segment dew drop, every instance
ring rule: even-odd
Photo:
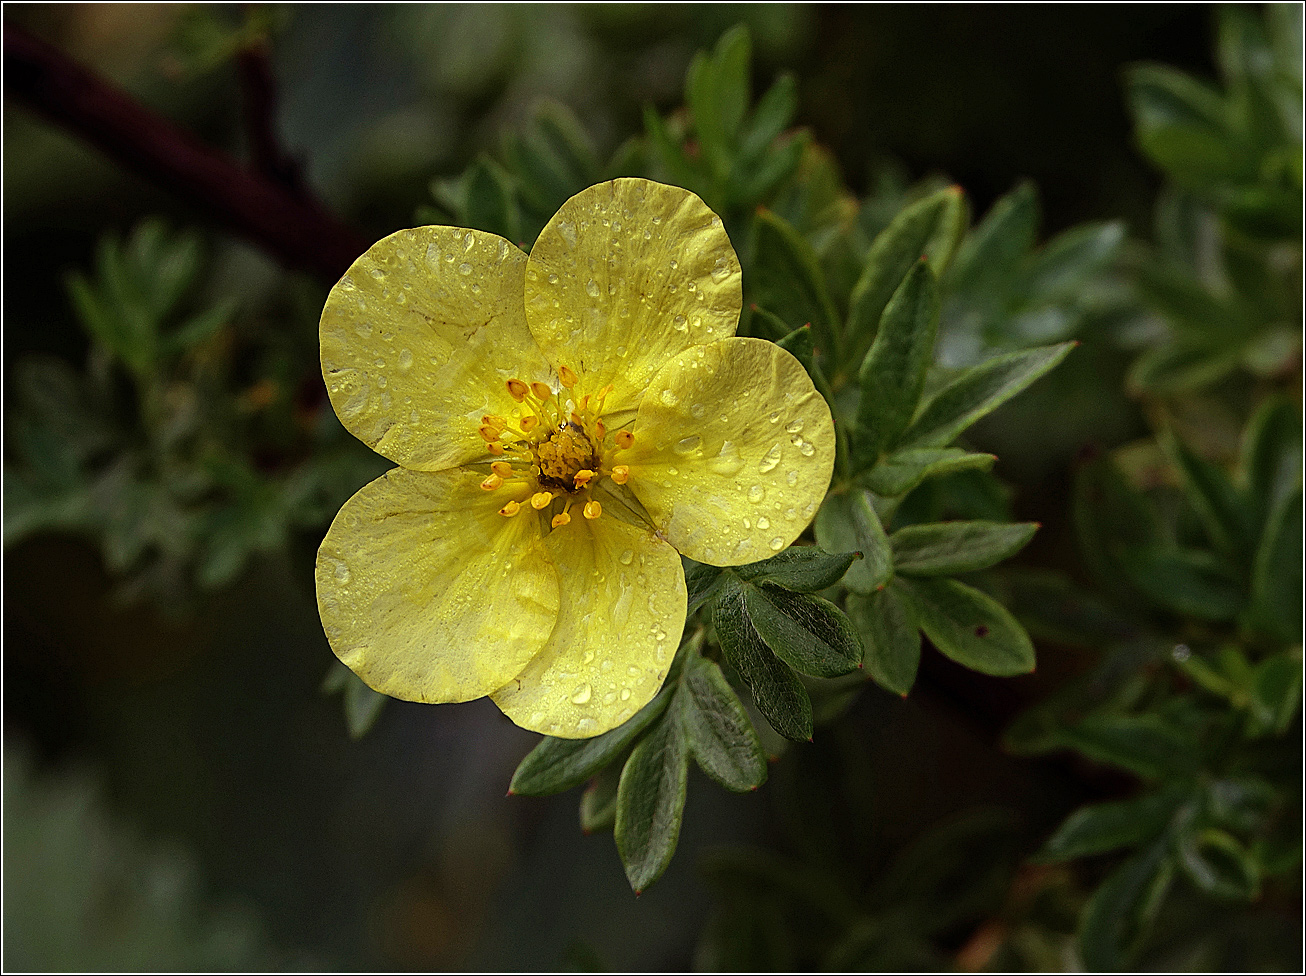
[[[765,488],[760,485],[753,485],[748,489],[747,496],[749,502],[755,504],[760,503],[765,496]]]
[[[672,323],[675,330],[682,333],[688,331],[688,327],[686,318],[683,314],[678,314],[673,317]]]
[[[803,456],[808,457],[814,456],[815,448],[813,444],[805,441],[799,447],[799,451]]]
[[[787,484],[791,486],[796,484],[798,477],[798,473],[795,471],[789,471],[786,475]]]
[[[466,262],[464,262],[459,265],[458,270],[460,274],[466,275],[470,275],[472,271],[472,265]]]
[[[679,475],[679,469],[673,466],[669,466],[667,470],[672,477]]]
[[[623,565],[630,565],[633,559],[633,552],[628,549],[622,552],[619,557],[619,562]]]
[[[338,582],[342,583],[346,583],[350,580],[351,576],[350,572],[346,564],[342,561],[336,563],[335,571],[335,575]]]
[[[593,279],[589,279],[586,283],[585,288],[588,295],[595,298],[599,297],[600,292],[598,284]]]
[[[669,388],[662,390],[660,398],[663,404],[669,407],[675,407],[679,402],[679,396],[672,390]]]
[[[782,452],[782,448],[780,444],[776,442],[768,451],[759,463],[759,472],[765,474],[771,472],[780,463]]]
[[[669,263],[670,269],[674,271],[678,269],[678,262],[673,258]]]
[[[413,354],[410,349],[405,348],[400,351],[397,361],[398,367],[402,370],[407,370],[412,366],[413,360]]]
[[[550,273],[548,276],[548,282],[551,284],[557,284],[559,280],[559,276],[555,273]]]
[[[675,445],[673,449],[677,454],[683,455],[687,455],[692,453],[698,449],[701,443],[701,437],[697,435],[690,435],[679,440]]]
[[[573,703],[579,705],[587,703],[590,699],[592,695],[592,689],[589,683],[583,683],[574,690],[570,698]]]
[[[804,423],[802,419],[795,419],[786,425],[785,430],[792,434],[797,434],[803,429]]]
[[[776,423],[780,420],[781,416],[781,411],[776,410],[771,413],[769,418],[771,423]]]
[[[758,518],[757,523],[757,528],[764,530],[770,527],[769,519],[764,516]]]
[[[706,406],[700,403],[696,403],[691,406],[690,411],[691,415],[696,419],[700,419],[706,414]]]
[[[622,701],[627,701],[631,696],[631,692],[629,688],[623,688],[620,693],[620,697]]]
[[[784,541],[782,537],[777,536],[772,539],[769,544],[770,548],[774,551],[780,551],[784,546]]]
[[[586,650],[583,656],[582,663],[587,666],[593,662],[595,655],[593,650]]]
[[[587,717],[579,719],[576,725],[576,730],[583,737],[587,737],[593,734],[593,730],[597,729],[597,723],[593,718]]]

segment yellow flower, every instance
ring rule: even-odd
[[[568,201],[543,230],[529,256],[493,234],[437,225],[400,231],[370,247],[331,291],[320,324],[322,368],[332,403],[346,429],[400,466],[363,488],[341,508],[317,554],[317,595],[324,628],[335,654],[373,688],[396,698],[452,703],[489,695],[515,723],[538,732],[575,739],[597,735],[624,722],[658,692],[679,642],[687,609],[681,554],[719,567],[753,562],[786,548],[810,522],[829,484],[835,441],[829,409],[797,359],[771,342],[734,336],[741,307],[741,268],[720,220],[694,193],[641,179],[622,179],[589,188]]]

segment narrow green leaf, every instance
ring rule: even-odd
[[[1093,804],[1079,808],[1067,818],[1036,855],[1038,861],[1055,863],[1140,845],[1155,840],[1169,823],[1175,812],[1189,794],[1182,788],[1172,787],[1158,792],[1149,792],[1134,799]]]
[[[645,131],[655,151],[655,157],[665,171],[671,182],[692,190],[701,189],[702,177],[673,137],[659,113],[651,106],[646,106],[644,113]]]
[[[978,521],[958,521],[908,526],[895,532],[889,539],[896,571],[906,575],[953,575],[987,568],[1012,556],[1029,542],[1039,527],[1037,523],[1021,523],[1007,524]]]
[[[467,222],[467,226],[499,235],[513,242],[521,241],[521,224],[509,179],[499,166],[489,159],[482,158],[474,162],[466,173],[466,203],[463,217]]]
[[[1194,770],[1197,764],[1196,743],[1183,731],[1156,714],[1129,715],[1102,713],[1087,716],[1075,725],[1062,729],[1058,737],[1062,744],[1073,748],[1096,761],[1116,766],[1134,773],[1142,778],[1155,780],[1184,775]]]
[[[344,697],[344,704],[347,723],[351,738],[360,739],[374,726],[384,705],[391,699],[387,696],[368,687],[361,679],[355,677],[345,686]]]
[[[1127,379],[1128,386],[1132,389],[1174,395],[1212,384],[1238,367],[1240,359],[1240,350],[1187,344],[1179,341],[1156,346],[1143,353],[1131,366]]]
[[[617,728],[591,739],[568,739],[545,737],[524,759],[515,772],[510,785],[509,793],[531,796],[545,796],[562,792],[580,784],[592,776],[623,751],[666,709],[671,700],[673,689],[668,686],[629,720]]]
[[[793,741],[809,740],[812,734],[812,716],[811,703],[806,691],[792,670],[778,659],[758,633],[747,613],[745,595],[746,585],[732,579],[725,586],[714,607],[713,621],[725,658],[747,685],[758,709],[776,732]]]
[[[1267,400],[1251,419],[1244,441],[1241,462],[1245,482],[1248,506],[1256,513],[1255,522],[1259,525],[1302,480],[1302,453],[1303,433],[1301,408],[1286,397],[1279,396]]]
[[[1243,556],[1251,530],[1242,501],[1229,475],[1217,466],[1194,454],[1172,433],[1167,432],[1162,442],[1182,477],[1187,498],[1202,524],[1210,541],[1219,549],[1233,557]]]
[[[739,24],[726,31],[718,41],[714,51],[716,116],[727,146],[734,146],[750,100],[749,70],[751,62],[751,40],[746,26]]]
[[[846,331],[850,341],[850,356],[853,363],[860,364],[871,344],[879,327],[882,313],[907,274],[925,256],[936,274],[942,274],[946,269],[965,229],[968,218],[967,207],[961,188],[953,186],[937,192],[904,208],[872,243],[858,280],[852,291]]]
[[[758,102],[746,128],[746,133],[741,137],[738,156],[739,162],[751,167],[791,123],[796,114],[798,105],[797,83],[791,74],[782,74]]]
[[[1265,726],[1277,734],[1284,733],[1292,721],[1301,703],[1302,697],[1303,665],[1299,650],[1289,650],[1262,661],[1256,668],[1252,686],[1254,707]]]
[[[986,674],[1008,676],[1029,673],[1035,668],[1035,651],[1026,632],[1008,611],[986,594],[953,579],[923,578],[909,580],[899,578],[900,592],[910,600],[912,613],[926,635],[941,652],[958,663]]]
[[[1113,871],[1092,896],[1080,916],[1077,941],[1082,962],[1088,971],[1102,972],[1125,970],[1150,926],[1169,886],[1173,873],[1166,842],[1159,842],[1128,860]]]
[[[856,489],[844,494],[828,496],[818,512],[814,526],[818,544],[839,551],[853,550],[862,554],[863,559],[850,565],[842,581],[854,593],[869,594],[884,585],[892,576],[894,569],[889,543],[869,495],[865,490]]]
[[[849,618],[861,633],[864,647],[863,663],[875,681],[889,691],[906,697],[914,684],[919,664],[921,641],[919,629],[910,612],[908,604],[896,591],[896,584],[892,584],[867,596],[854,593],[847,598],[846,607]]]
[[[1204,620],[1225,621],[1234,619],[1247,603],[1238,575],[1208,551],[1155,546],[1150,547],[1131,547],[1124,550],[1122,566],[1134,586],[1158,605],[1175,613]]]
[[[687,616],[692,614],[712,597],[724,580],[721,568],[704,564],[695,564],[686,574],[686,585],[688,598],[687,609]]]
[[[900,438],[896,447],[943,447],[973,423],[1023,390],[1058,364],[1077,343],[1069,342],[1000,355],[962,372],[925,403],[913,421]]]
[[[1086,281],[1103,270],[1116,256],[1124,242],[1125,230],[1123,222],[1080,225],[1060,234],[1041,249],[1035,257],[1029,271],[1029,289],[1032,296],[1045,302],[1074,296]]]
[[[693,655],[687,660],[678,695],[680,714],[690,752],[704,772],[726,788],[738,792],[754,791],[765,781],[767,774],[766,758],[754,728],[737,696],[715,662]]]
[[[875,466],[859,475],[859,480],[872,491],[884,497],[901,497],[927,479],[968,470],[988,471],[993,465],[997,456],[983,453],[970,453],[958,448],[905,448],[881,458]]]
[[[613,829],[615,822],[620,768],[614,763],[601,770],[591,781],[582,794],[579,809],[579,818],[582,831],[587,835]]]
[[[627,877],[635,893],[640,894],[664,872],[674,855],[682,821],[686,792],[689,752],[682,724],[670,717],[659,722],[635,747],[625,765],[619,781],[614,831],[615,840]]]
[[[754,221],[754,300],[793,325],[810,324],[815,332],[816,345],[831,355],[838,355],[835,339],[836,313],[815,254],[810,244],[782,218],[768,210],[761,210]]]
[[[759,562],[732,568],[732,572],[740,579],[758,585],[765,583],[796,591],[809,593],[825,589],[838,583],[848,569],[857,559],[857,551],[827,552],[818,547],[794,546],[770,558]]]
[[[748,169],[741,162],[738,173],[732,176],[729,199],[733,206],[755,205],[766,201],[776,189],[798,169],[811,142],[811,135],[804,131],[797,131],[775,143],[771,150],[764,155],[755,167]]]
[[[812,330],[809,326],[803,326],[776,340],[776,344],[793,354],[803,366],[811,378],[818,392],[833,406],[834,396],[827,380],[817,360]],[[769,314],[759,308],[758,311],[765,315]]]
[[[801,673],[817,677],[833,678],[852,672],[860,666],[862,657],[861,642],[845,615],[828,601],[814,596],[771,587],[745,586],[745,607],[753,627],[780,660]]]
[[[983,220],[962,243],[946,279],[954,292],[979,291],[1007,283],[1014,275],[1021,262],[1034,246],[1039,220],[1037,196],[1033,184],[1026,181],[995,202]]]
[[[1195,277],[1195,272],[1158,261],[1141,263],[1136,272],[1137,287],[1146,302],[1158,311],[1177,332],[1184,335],[1195,344],[1214,346],[1244,339],[1252,326],[1231,300],[1217,295]]]
[[[1244,846],[1226,832],[1214,828],[1189,833],[1182,837],[1178,845],[1178,862],[1187,876],[1201,891],[1218,898],[1233,900],[1251,900],[1259,894],[1260,886],[1259,870],[1254,860]]]
[[[927,262],[921,260],[911,269],[885,308],[875,339],[861,366],[859,375],[860,395],[854,439],[854,465],[858,468],[871,464],[908,426],[919,403],[927,369],[930,364],[938,325],[940,302],[936,280]]]

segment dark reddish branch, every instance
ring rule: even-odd
[[[127,168],[173,192],[259,245],[288,266],[308,270],[333,283],[372,242],[329,214],[318,202],[264,175],[250,172],[224,153],[207,146],[117,88],[76,64],[55,48],[8,23],[4,27],[4,94],[31,108],[94,145]]]
[[[275,125],[276,87],[266,42],[257,41],[241,50],[236,59],[242,94],[242,112],[253,171],[275,181],[299,197],[306,195],[299,163],[284,151],[277,138]]]

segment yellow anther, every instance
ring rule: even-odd
[[[564,365],[558,368],[560,382],[565,388],[570,389],[575,386],[578,381],[578,376],[568,367]]]
[[[496,441],[487,444],[487,450],[492,455],[503,455],[505,452],[504,446]]]
[[[588,469],[582,469],[574,475],[574,484],[577,489],[583,488],[587,484],[595,477],[595,472]]]
[[[558,528],[567,524],[571,521],[570,515],[564,511],[553,517],[551,524],[553,528]]]
[[[601,505],[598,501],[592,500],[584,504],[583,513],[584,517],[591,520],[599,518],[602,513],[602,509]]]
[[[526,396],[530,391],[530,387],[523,381],[514,378],[506,381],[508,391],[515,401],[522,402]]]
[[[512,476],[514,472],[511,463],[504,461],[496,461],[491,464],[491,469],[494,473],[502,478],[507,478]]]
[[[481,482],[480,487],[485,490],[492,491],[502,486],[504,479],[497,474],[491,474]]]
[[[554,496],[553,493],[546,491],[536,492],[531,498],[530,503],[535,510],[541,510],[547,507],[552,501]]]
[[[510,501],[499,510],[499,514],[506,517],[511,517],[517,514],[520,510],[521,506],[519,502],[515,501]]]
[[[578,427],[583,427],[583,419],[576,411],[571,411],[569,418],[571,423]]]
[[[600,420],[596,420],[595,425],[595,432],[599,441],[602,441],[606,434],[606,425]]]
[[[536,427],[539,422],[539,417],[532,415],[528,415],[521,418],[520,423],[521,429],[524,431],[529,431]]]
[[[615,465],[612,470],[611,474],[612,480],[618,484],[625,484],[628,480],[630,472],[628,465]]]
[[[531,389],[539,399],[547,401],[551,398],[553,394],[551,389],[546,384],[536,381],[531,384]]]
[[[504,417],[496,415],[486,415],[482,417],[482,423],[486,425],[502,429],[508,426],[508,421]]]
[[[616,433],[615,438],[615,442],[618,449],[629,449],[633,444],[635,439],[633,433],[627,430],[621,430]]]
[[[597,401],[601,403],[613,390],[613,385],[609,383],[602,388],[597,394],[596,397]]]
[[[502,430],[487,424],[484,424],[477,429],[481,436],[488,442],[497,441],[501,435]]]

